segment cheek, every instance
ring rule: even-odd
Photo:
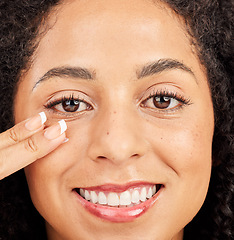
[[[209,185],[211,172],[212,160],[212,134],[209,135],[205,132],[199,127],[194,126],[194,127],[190,129],[186,129],[182,132],[177,134],[177,139],[174,139],[175,147],[175,154],[171,151],[170,154],[175,156],[170,163],[178,175],[179,183],[176,187],[178,197],[184,205],[184,209],[188,209],[185,211],[181,211],[181,214],[187,215],[188,212],[190,212],[191,216],[195,215],[202,205],[206,197]]]
[[[25,168],[25,172],[30,190],[31,195],[44,195],[45,191],[50,195],[50,191],[56,186],[56,190],[60,186],[69,187],[69,180],[74,172],[77,173],[75,177],[82,175],[83,174],[77,174],[87,168],[84,167],[87,158],[86,153],[90,134],[89,133],[88,127],[79,127],[79,125],[71,122],[67,122],[68,128],[66,132],[66,136],[69,140],[61,145],[54,151]],[[75,167],[76,171],[73,170]],[[76,180],[79,182],[79,179]]]
[[[178,181],[174,189],[175,193],[183,203],[185,198],[188,205],[188,208],[192,210],[190,207],[191,205],[195,214],[201,206],[206,196],[209,184],[211,171],[212,159],[212,144],[213,130],[212,125],[203,124],[199,123],[200,124],[194,124],[187,127],[185,125],[181,130],[177,130],[168,140],[169,144],[165,152],[164,158],[167,165],[176,173]]]
[[[171,123],[159,126],[160,128],[151,125],[147,130],[147,135],[150,136],[149,140],[153,149],[155,155],[158,155],[166,165],[170,166],[176,172],[181,175],[197,170],[200,168],[202,172],[203,169],[210,168],[212,155],[211,149],[212,151],[213,127],[213,123],[212,119],[207,121],[207,118],[200,118],[200,120],[186,119],[186,121],[181,122],[172,125]]]
[[[171,137],[169,141],[171,145],[174,145],[174,150],[169,150],[169,154],[173,157],[171,159],[171,163],[175,168],[181,175],[185,174],[188,172],[194,173],[198,171],[202,172],[210,168],[211,162],[212,137],[212,135],[208,136],[206,132],[203,132],[200,128],[195,126],[191,126],[191,128],[187,129],[185,128],[181,131],[179,131]]]
[[[206,193],[209,182],[212,162],[212,150],[213,128],[213,121],[212,114],[209,115],[203,116],[196,119],[190,119],[188,118],[184,121],[177,124],[164,126],[162,129],[151,129],[151,133],[156,132],[151,139],[154,153],[157,158],[160,158],[166,170],[170,174],[175,175],[182,180],[180,184],[187,184],[187,191],[200,191],[201,195]]]

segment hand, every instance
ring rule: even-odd
[[[42,112],[33,117],[22,122],[16,125],[10,129],[0,134],[0,180],[21,169],[25,167],[35,161],[41,158],[49,153],[59,146],[65,139],[65,132],[67,128],[66,124],[64,120],[62,120],[55,124],[45,129],[44,128],[44,124],[46,120],[46,116],[44,112]]]

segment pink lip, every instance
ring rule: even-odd
[[[76,195],[78,200],[84,208],[92,214],[102,219],[112,222],[128,222],[132,221],[147,212],[151,206],[155,204],[161,191],[163,186],[156,192],[154,196],[146,201],[134,206],[130,207],[126,207],[122,208],[106,206],[92,203],[86,200],[78,194],[76,190],[72,191],[77,194]],[[136,183],[132,184],[128,184],[120,186],[118,185],[114,185],[110,184],[96,187],[88,188],[84,188],[95,191],[122,192],[130,188],[131,187],[139,187],[143,185],[145,186],[147,185],[151,185],[153,184],[140,183],[136,184]]]

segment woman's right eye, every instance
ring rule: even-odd
[[[63,110],[67,112],[75,112],[79,111],[80,112],[85,110],[89,107],[87,103],[77,100],[73,99],[75,100],[68,100],[62,101],[60,105],[55,106],[58,110],[63,111]]]
[[[59,99],[53,101],[53,100],[46,104],[45,107],[48,109],[52,109],[62,113],[80,113],[87,110],[91,110],[92,108],[92,106],[88,103],[82,100],[71,97],[67,98],[63,97],[63,98],[59,100]]]

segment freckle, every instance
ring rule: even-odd
[[[116,111],[112,112],[115,114],[116,114]]]

